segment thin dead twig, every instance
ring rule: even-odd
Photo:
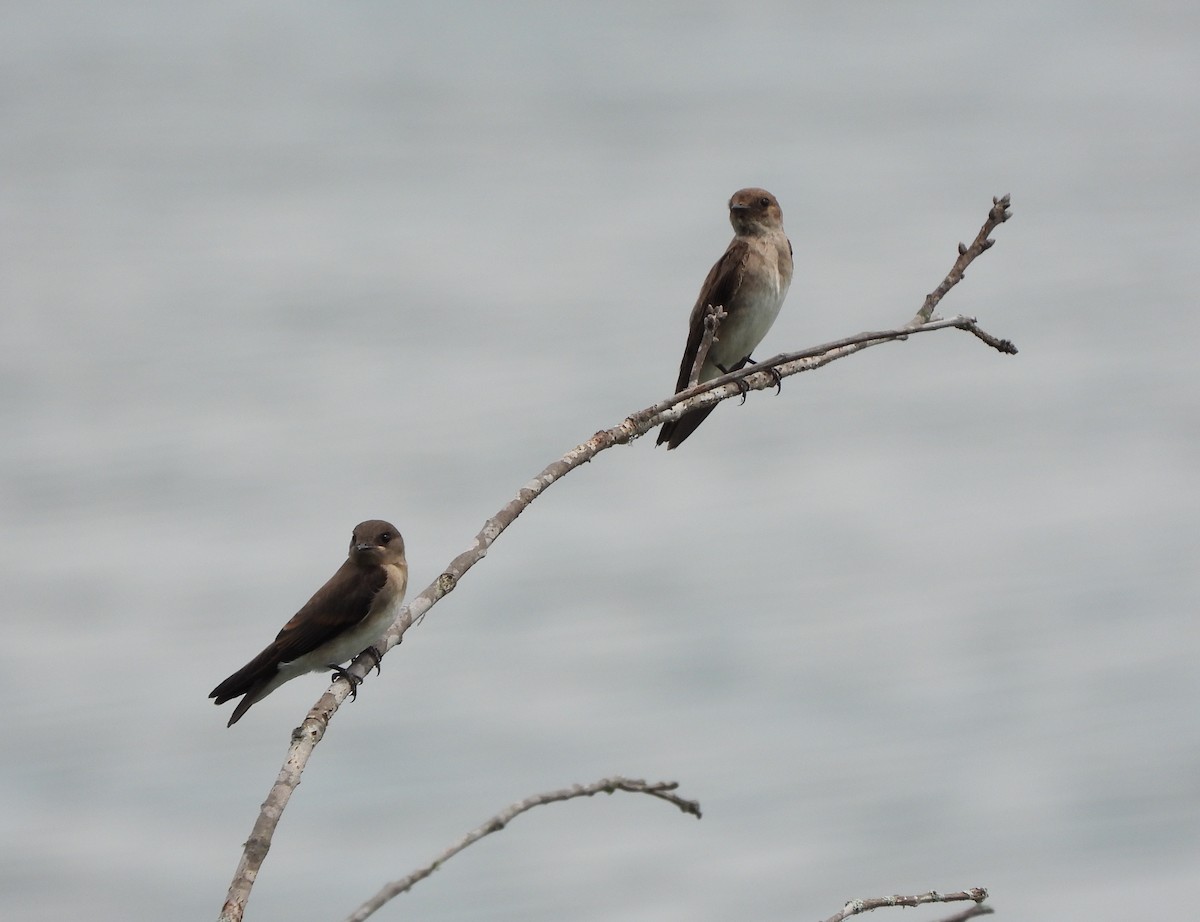
[[[716,334],[722,321],[727,317],[727,313],[722,306],[709,304],[706,308],[704,320],[704,333],[689,374],[689,387],[694,387],[698,382],[700,373],[713,343],[718,340]]]
[[[995,244],[989,236],[994,229],[1012,217],[1010,194],[993,198],[993,206],[983,226],[970,246],[958,243],[958,257],[948,274],[938,287],[926,297],[922,307],[910,323],[916,327],[933,319],[933,312],[946,293],[964,277],[966,268],[981,254]]]
[[[489,834],[502,830],[517,816],[538,806],[602,793],[611,794],[617,791],[646,794],[672,803],[682,811],[700,818],[701,812],[699,803],[681,797],[674,793],[678,787],[678,782],[661,782],[653,783],[616,776],[591,783],[535,795],[509,806],[464,836],[446,849],[428,864],[401,879],[388,883],[347,917],[347,922],[362,922],[393,898],[411,889],[415,884],[429,876],[449,859]]]

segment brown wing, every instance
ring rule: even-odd
[[[703,337],[704,330],[703,319],[708,305],[729,306],[741,284],[749,248],[748,244],[740,238],[735,238],[720,259],[714,264],[702,285],[700,293],[691,313],[689,323],[689,334],[676,385],[676,393],[687,388],[693,365]]]
[[[704,282],[690,316],[688,339],[681,362],[675,392],[679,393],[688,387],[693,366],[704,335],[704,316],[709,304],[728,308],[741,284],[749,249],[748,243],[735,237],[721,258],[714,264]],[[669,449],[675,448],[691,434],[716,406],[686,413],[678,420],[663,424],[656,441],[656,445],[667,443]]]
[[[219,704],[250,691],[275,676],[279,664],[292,661],[312,651],[343,631],[355,625],[367,615],[372,600],[386,582],[386,574],[382,567],[372,567],[366,572],[347,560],[337,572],[285,625],[272,643],[246,665],[218,685],[209,695]]]
[[[367,616],[373,599],[386,582],[386,573],[382,567],[375,566],[365,569],[347,560],[338,571],[287,623],[278,634],[273,645],[281,662],[289,662],[310,652],[357,623]]]

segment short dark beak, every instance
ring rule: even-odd
[[[355,551],[360,554],[378,551],[379,550],[378,546],[373,544],[363,543],[355,546]]]
[[[748,204],[740,203],[735,203],[730,205],[730,211],[746,211],[750,209],[750,207]]]

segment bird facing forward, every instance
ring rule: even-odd
[[[689,333],[677,380],[676,393],[688,389],[692,370],[704,336],[705,316],[710,305],[726,311],[695,383],[702,383],[744,367],[776,319],[788,289],[793,273],[792,247],[784,231],[780,206],[774,196],[762,188],[746,188],[734,193],[729,203],[730,220],[736,234],[723,255],[710,269],[690,316]],[[669,450],[678,447],[716,407],[694,410],[662,426],[656,444],[666,443]]]

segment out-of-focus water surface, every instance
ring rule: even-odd
[[[1012,192],[1015,216],[946,302],[1022,348],[1009,359],[952,330],[877,349],[719,410],[682,449],[668,454],[647,440],[607,453],[545,494],[337,716],[286,813],[249,905],[249,918],[336,918],[507,804],[531,793],[613,774],[676,779],[706,810],[699,823],[654,800],[623,795],[542,808],[463,854],[387,911],[435,920],[824,918],[850,897],[988,885],[1003,919],[1187,917],[1200,863],[1200,654],[1197,192],[1200,177],[1200,13],[1195,6],[1061,3],[879,5],[630,3],[145,5],[10,4],[0,36],[0,422],[3,750],[0,760],[0,903],[9,918],[213,918],[294,726],[326,685],[317,675],[284,686],[230,731],[204,695],[259,648],[338,565],[355,522],[381,516],[403,527],[415,590],[428,584],[526,480],[569,447],[669,393],[699,282],[730,237],[724,202],[738,186],[765,185],[781,199],[798,273],[762,356],[908,320],[1001,192]]]

